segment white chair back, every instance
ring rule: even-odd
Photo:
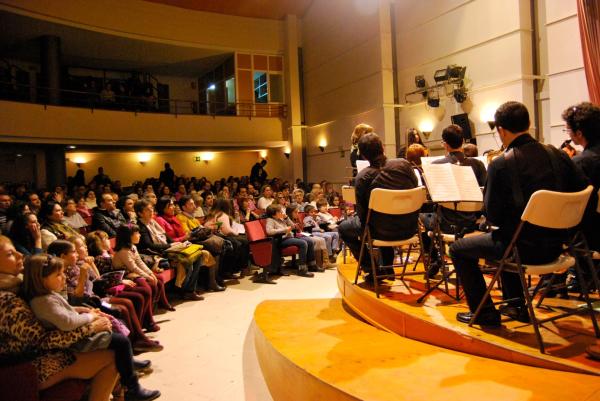
[[[356,202],[355,187],[351,186],[344,185],[343,187],[342,185],[342,197],[344,201],[354,204],[356,204]]]
[[[577,226],[581,221],[593,188],[590,184],[585,190],[578,192],[571,193],[557,192],[545,190],[536,191],[531,197],[522,215],[521,219],[535,225],[547,228],[560,229],[567,229]]]
[[[462,202],[457,202],[455,207],[455,202],[440,202],[439,204],[443,207],[451,210],[455,210],[461,212],[480,212],[483,208],[483,202],[471,202],[466,201]]]
[[[369,209],[382,213],[396,215],[408,214],[420,210],[423,204],[426,200],[426,190],[422,187],[416,187],[418,188],[403,190],[394,190],[377,188],[371,191],[369,205]]]

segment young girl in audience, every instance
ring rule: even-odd
[[[320,227],[317,216],[319,211],[312,205],[307,205],[305,209],[306,214],[303,222],[304,226],[304,230],[310,232],[312,235],[326,238],[327,242],[330,259],[333,263],[336,259],[336,255],[339,250],[339,233],[335,231],[327,231]]]
[[[135,350],[140,352],[149,351],[158,351],[163,349],[157,341],[150,340],[143,332],[140,319],[143,317],[143,304],[144,300],[142,295],[137,293],[130,294],[124,289],[128,287],[131,288],[137,285],[133,282],[124,278],[120,286],[122,290],[115,287],[106,289],[106,293],[109,303],[121,313],[121,317],[130,331],[129,336]],[[87,246],[80,238],[73,237],[68,240],[74,244],[78,257],[78,263],[86,263],[95,268],[95,257],[89,256]],[[136,300],[138,304],[138,310],[130,297]]]
[[[127,271],[127,277],[135,280],[137,285],[145,285],[151,287],[154,301],[164,308],[171,311],[176,310],[169,303],[166,296],[163,282],[156,276],[154,271],[147,266],[141,258],[136,247],[140,240],[140,228],[136,225],[121,225],[117,230],[115,253],[113,257],[113,268],[121,268]],[[154,269],[158,268],[158,258],[155,258]],[[149,331],[156,331],[160,328],[156,325]]]
[[[332,215],[328,211],[328,205],[326,200],[322,199],[317,201],[316,205],[318,212],[316,219],[318,224],[327,223],[328,230],[333,231],[337,231],[338,218]]]
[[[56,328],[62,331],[71,331],[88,324],[98,319],[109,319],[109,316],[95,309],[80,306],[74,308],[59,293],[65,288],[66,280],[63,259],[41,254],[29,258],[25,264],[24,286],[26,298],[30,301],[31,308],[36,316],[46,328]],[[129,339],[120,333],[106,331],[97,334],[74,345],[75,350],[81,352],[107,348],[114,351],[116,366],[121,378],[121,383],[126,389],[125,400],[144,400],[149,401],[159,397],[160,391],[145,390],[140,384],[134,368],[133,353]]]
[[[294,231],[296,231],[296,236],[300,238],[308,238],[314,245],[316,263],[318,267],[324,269],[336,267],[330,263],[328,254],[331,252],[331,240],[330,238],[315,236],[306,236],[302,231],[302,222],[300,219],[297,205],[293,204],[286,207],[286,213],[289,219],[294,225]]]
[[[283,206],[276,204],[272,204],[267,207],[266,214],[267,214],[266,231],[266,235],[273,237],[278,237],[277,243],[277,249],[281,249],[290,246],[295,246],[299,248],[298,258],[299,256],[298,275],[306,277],[314,277],[312,271],[319,271],[315,261],[314,246],[310,240],[299,238],[295,238],[292,233],[294,225],[287,217],[283,211]],[[275,254],[274,259],[275,261],[279,260],[279,256]]]
[[[134,304],[139,321],[144,328],[149,331],[158,331],[159,327],[155,322],[153,316],[153,304],[152,289],[143,278],[139,278],[131,280],[125,278],[122,283],[126,286],[122,289],[118,288],[108,288],[107,293],[111,295],[116,295],[131,300]],[[109,236],[101,230],[97,230],[88,234],[87,239],[87,245],[89,254],[94,257],[94,261],[100,273],[102,274],[118,269],[113,267]],[[145,344],[137,344],[136,345],[145,346]]]
[[[76,211],[80,214],[82,218],[90,218],[92,217],[92,213],[91,209],[87,206],[85,197],[78,195],[79,196],[75,198],[76,200]]]

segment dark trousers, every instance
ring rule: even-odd
[[[483,235],[460,239],[451,245],[450,250],[450,254],[459,279],[463,287],[470,311],[475,312],[485,293],[487,287],[482,273],[478,265],[478,259],[483,258],[491,260],[500,260],[502,257],[507,245],[500,241],[493,239],[491,232]],[[520,306],[524,304],[523,295],[523,290],[519,276],[514,273],[503,272],[501,276],[503,295],[503,299],[520,298],[520,301],[510,303],[515,306]],[[485,301],[484,310],[489,311],[495,309],[490,298]]]
[[[353,216],[341,222],[338,229],[340,236],[351,252],[354,258],[358,261],[360,256],[361,241],[363,233],[363,228],[358,216]],[[394,253],[393,248],[389,247],[380,247],[381,263],[384,265],[393,265]],[[369,250],[365,247],[363,254],[363,259],[361,263],[361,268],[366,272],[370,272],[371,270]]]
[[[197,290],[201,267],[199,259],[190,266],[185,278],[183,282],[181,287],[183,292],[190,293],[188,292],[193,292]]]
[[[122,334],[113,332],[112,335],[111,341],[108,348],[109,349],[114,351],[116,368],[120,375],[121,379],[121,384],[125,386],[131,385],[134,381],[137,382],[137,378],[134,373],[133,362],[133,353],[130,340]]]

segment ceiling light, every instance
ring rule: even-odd
[[[415,76],[415,84],[417,88],[425,88],[426,86],[426,81],[423,75],[419,75]]]
[[[465,74],[466,70],[466,67],[462,66],[454,65],[450,65],[447,67],[448,77],[451,79],[464,79]]]
[[[468,95],[467,94],[467,90],[463,87],[458,88],[454,89],[453,94],[453,96],[457,103],[462,103],[467,99]]]
[[[439,95],[436,93],[431,93],[433,94],[429,94],[427,98],[427,105],[430,107],[435,108],[439,107],[440,103]]]
[[[214,84],[209,84],[209,86],[207,87],[207,91],[208,90],[212,91],[216,89],[216,85],[213,83]]]
[[[447,68],[444,69],[436,70],[434,74],[434,79],[436,83],[441,82],[447,81],[448,79],[448,72]]]

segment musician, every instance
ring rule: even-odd
[[[376,188],[395,189],[409,189],[417,187],[417,179],[410,163],[403,159],[397,159],[387,160],[384,151],[382,141],[376,133],[366,133],[358,140],[358,148],[361,156],[370,162],[370,166],[366,167],[358,173],[355,180],[356,186],[356,214],[340,223],[338,227],[339,234],[350,249],[355,259],[359,260],[361,240],[367,215],[371,191]],[[394,216],[372,213],[370,227],[375,238],[386,240],[394,240],[408,238],[414,235],[417,229],[418,214]],[[393,261],[393,248],[383,247],[380,252],[383,265],[391,265]],[[369,252],[364,252],[361,268],[366,272],[371,272]],[[393,273],[393,269],[389,268],[381,273],[388,274]],[[369,273],[365,278],[366,281],[373,281]]]
[[[463,151],[463,134],[460,126],[454,124],[444,128],[442,135],[442,143],[447,155],[443,158],[435,160],[432,164],[444,164],[449,163],[464,166],[471,166],[474,172],[480,187],[484,187],[487,176],[486,168],[480,160],[474,158],[466,157]],[[442,206],[438,214],[432,213],[421,213],[420,218],[425,227],[426,231],[432,231],[435,224],[435,219],[440,218],[440,230],[445,233],[463,235],[466,233],[473,232],[477,227],[477,220],[480,214],[476,212],[462,212],[453,210]],[[428,273],[429,277],[433,277],[439,270],[441,264],[439,258],[439,251],[436,249],[431,249],[430,262]],[[426,233],[422,237],[423,245],[426,250],[430,249],[431,239]]]
[[[484,199],[487,220],[499,228],[490,233],[468,238],[459,239],[450,248],[450,254],[465,294],[470,311],[457,313],[457,320],[464,323],[469,323],[485,293],[486,285],[481,271],[478,266],[478,258],[497,260],[501,258],[519,224],[522,213],[529,199],[534,192],[543,189],[566,192],[582,191],[587,185],[583,176],[566,154],[552,147],[546,147],[528,134],[530,124],[529,115],[525,106],[518,102],[507,102],[500,106],[495,113],[495,124],[500,138],[507,151],[492,161],[489,167]],[[534,264],[548,263],[556,259],[561,252],[565,233],[561,230],[544,229],[527,224],[523,228],[517,245],[522,262]],[[529,322],[529,314],[524,306],[523,291],[518,275],[513,273],[502,273],[502,287],[504,299],[517,298],[519,299],[499,309],[501,313],[523,322]],[[484,326],[500,326],[500,315],[488,297],[480,315],[475,323]]]

